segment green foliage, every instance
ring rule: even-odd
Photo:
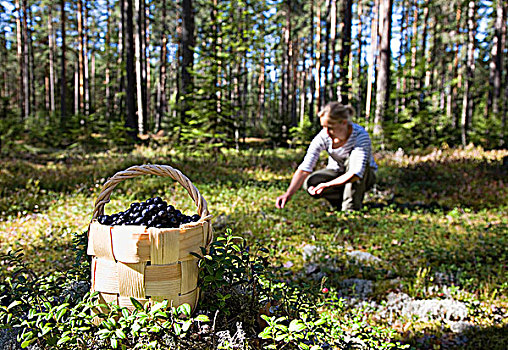
[[[290,128],[289,131],[290,138],[292,142],[298,145],[308,142],[312,139],[315,134],[315,128],[310,121],[308,115],[305,115],[303,122],[299,123],[299,125],[295,127]]]
[[[0,295],[0,324],[24,342],[48,348],[136,348],[142,349],[173,348],[212,348],[213,343],[223,349],[283,348],[288,349],[337,348],[388,349],[410,344],[413,348],[450,347],[467,334],[470,344],[477,344],[490,337],[502,345],[507,285],[504,268],[507,257],[505,232],[507,228],[504,179],[506,174],[501,162],[507,151],[486,151],[480,148],[450,149],[446,146],[408,154],[388,152],[376,153],[379,166],[377,190],[367,195],[365,210],[349,214],[329,212],[324,204],[298,191],[283,212],[273,208],[274,195],[286,189],[293,167],[303,156],[302,150],[285,149],[236,151],[228,149],[214,155],[193,149],[176,149],[166,146],[160,148],[140,147],[131,152],[92,153],[82,159],[73,153],[41,156],[38,163],[6,159],[1,177],[4,203],[15,205],[19,215],[4,214],[0,227],[5,242],[1,266]],[[201,300],[194,315],[184,316],[185,310],[173,310],[170,306],[139,307],[131,313],[114,305],[103,306],[102,323],[90,323],[90,309],[98,307],[96,297],[87,294],[90,269],[85,251],[87,241],[85,225],[90,219],[93,200],[105,178],[130,165],[147,162],[170,164],[189,176],[206,199],[213,216],[216,238],[209,249],[199,252]],[[450,327],[394,313],[393,318],[382,316],[381,310],[389,293],[404,293],[416,300],[452,299],[467,306],[467,322],[475,327],[458,334],[450,332]],[[127,181],[116,188],[106,209],[112,212],[135,200],[158,194],[185,211],[194,212],[196,208],[183,189],[166,179],[143,178],[138,181]],[[353,251],[372,254],[383,261],[371,265],[353,262],[348,254]],[[343,282],[357,279],[372,282],[372,293],[358,295],[358,281],[346,289]],[[318,247],[312,257],[304,258],[302,252],[308,244]],[[243,336],[232,337],[236,322],[243,326]],[[4,251],[9,247],[23,247],[25,255]],[[83,293],[73,292],[75,283],[85,284]]]

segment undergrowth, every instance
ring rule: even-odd
[[[303,157],[303,151],[287,149],[199,152],[142,146],[133,150],[99,153],[61,152],[3,160],[0,181],[1,282],[1,326],[21,344],[46,348],[212,348],[235,349],[286,348],[312,349],[351,348],[374,349],[410,347],[415,348],[472,348],[505,349],[507,342],[507,255],[506,233],[508,228],[506,170],[502,162],[508,151],[486,151],[480,148],[428,150],[408,155],[400,151],[379,153],[376,158],[379,165],[378,184],[366,199],[364,209],[351,215],[329,211],[325,202],[313,200],[300,190],[283,211],[274,208],[274,198],[288,186],[292,172]],[[209,253],[201,252],[201,299],[194,314],[163,304],[150,308],[141,306],[132,314],[112,306],[102,317],[107,321],[97,325],[92,322],[91,310],[97,307],[96,296],[88,294],[89,269],[85,252],[86,236],[74,232],[86,232],[95,200],[107,178],[131,165],[144,163],[167,164],[180,170],[191,179],[209,204],[217,237]],[[195,213],[194,204],[182,187],[163,178],[140,178],[127,180],[114,189],[105,212],[115,212],[132,202],[158,195],[188,214]],[[457,319],[445,314],[426,317],[404,311],[407,305],[418,305],[427,302],[455,302],[467,311]],[[367,256],[375,262],[357,261],[354,256]]]

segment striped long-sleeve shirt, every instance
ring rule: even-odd
[[[363,178],[367,164],[369,164],[372,169],[377,170],[377,166],[372,155],[370,136],[364,128],[357,124],[351,123],[353,127],[352,132],[346,143],[342,146],[334,149],[332,146],[333,141],[324,129],[319,132],[314,138],[311,143],[304,158],[303,162],[299,165],[298,169],[309,172],[312,172],[319,158],[321,151],[326,150],[329,155],[327,168],[345,172],[345,162],[349,157],[349,170],[360,178]]]

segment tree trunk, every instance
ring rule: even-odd
[[[118,47],[117,70],[117,81],[118,87],[115,96],[114,110],[116,115],[120,115],[123,114],[124,108],[124,102],[125,100],[124,95],[126,95],[125,82],[125,71],[122,67],[122,63],[127,61],[125,56],[126,48],[126,20],[127,4],[126,0],[119,0],[120,12],[120,20],[118,24]],[[132,6],[132,0],[131,1]]]
[[[80,75],[79,70],[80,72],[80,66],[79,62],[76,62],[76,64],[74,74],[74,114],[78,116],[80,109],[79,103],[80,105]]]
[[[30,111],[34,111],[34,112],[38,110],[36,94],[35,85],[36,80],[34,74],[34,54],[32,38],[32,31],[31,27],[33,26],[33,17],[31,11],[31,7],[27,5],[27,32],[26,30],[27,36],[27,40],[29,56],[28,58],[29,76],[28,75],[29,81],[28,80],[29,88],[29,95]],[[30,26],[28,26],[28,22],[30,22]]]
[[[62,40],[61,65],[60,94],[60,107],[61,111],[60,120],[62,126],[64,126],[66,121],[67,115],[66,116],[67,111],[66,104],[66,43],[65,20],[66,15],[65,10],[65,0],[60,0],[61,14],[61,36]]]
[[[297,54],[299,50],[298,37],[295,41],[292,35],[291,46],[291,60],[290,58],[291,66],[291,84],[291,126],[297,126],[298,121],[297,120],[297,103],[298,99],[297,95],[298,83],[298,69],[297,65],[298,61],[297,58]]]
[[[327,84],[328,96],[328,101],[333,101],[337,100],[337,96],[335,86],[336,82],[335,65],[336,49],[337,33],[337,5],[336,0],[330,0],[330,36],[329,40],[331,47],[331,57],[328,67],[329,77],[329,83]]]
[[[29,49],[29,39],[27,19],[27,0],[22,0],[23,12],[23,20],[22,24],[23,28],[22,33],[23,31],[23,78],[24,100],[25,110],[24,118],[28,118],[31,112],[30,97],[30,83],[29,79],[30,75]]]
[[[157,132],[161,129],[161,125],[166,109],[167,99],[166,95],[167,77],[166,69],[167,63],[167,47],[168,43],[167,36],[166,0],[162,0],[162,29],[160,41],[161,48],[160,46],[161,55],[159,71],[158,100],[157,111],[155,121],[155,132]]]
[[[317,0],[316,23],[316,37],[315,72],[315,83],[316,103],[317,101],[315,112],[316,116],[321,107],[321,0]]]
[[[261,124],[263,122],[265,110],[265,57],[265,53],[264,49],[262,49],[260,63],[260,71],[258,79],[259,92],[258,95],[258,120]]]
[[[342,45],[340,55],[340,96],[341,102],[345,105],[349,103],[349,91],[348,80],[345,78],[348,76],[349,66],[349,58],[351,51],[351,44],[352,10],[352,0],[345,0],[343,3],[343,10],[342,12],[344,20],[344,29],[342,35]]]
[[[110,121],[111,111],[111,83],[110,70],[111,48],[111,12],[112,14],[111,8],[110,1],[108,0],[106,1],[107,15],[105,45],[105,54],[106,60],[105,75],[105,79],[104,83],[105,87],[105,112],[106,120]],[[123,4],[120,5],[123,6]]]
[[[429,0],[425,0],[424,3],[423,13],[424,17],[423,22],[422,45],[421,56],[422,61],[422,66],[421,73],[418,84],[418,88],[420,91],[420,103],[424,102],[423,101],[424,93],[422,90],[423,87],[427,88],[428,86],[424,85],[424,81],[426,72],[430,68],[426,66],[427,48],[427,43],[428,39],[427,38],[429,18]]]
[[[409,32],[410,18],[409,11],[410,13],[410,0],[403,0],[403,19],[404,23],[403,27],[404,33],[403,38],[403,42],[401,46],[404,50],[404,55],[410,51],[411,47],[411,41]],[[401,88],[401,92],[400,111],[402,112],[406,109],[407,105],[408,79],[408,65],[407,60],[402,69]]]
[[[373,13],[371,19],[371,42],[368,61],[368,66],[367,85],[366,106],[365,119],[367,126],[370,121],[371,108],[372,90],[372,84],[374,79],[375,69],[375,60],[377,48],[378,36],[378,24],[379,0],[375,0],[372,10]]]
[[[505,89],[504,108],[504,112],[501,113],[501,125],[500,132],[499,147],[505,147],[506,141],[505,141],[507,136],[506,133],[506,116],[508,113],[508,74],[505,74]],[[506,37],[508,30],[506,26],[503,26],[502,35],[502,45],[504,48],[506,41]],[[508,11],[508,5],[505,4],[503,7],[505,16],[507,15]],[[503,105],[498,108],[503,108]]]
[[[321,104],[324,104],[326,99],[329,95],[330,83],[330,76],[329,78],[330,70],[330,61],[331,63],[330,54],[331,28],[332,14],[331,15],[332,9],[332,1],[328,0],[327,10],[325,18],[326,18],[325,36],[324,41],[325,39],[325,46],[323,68],[324,66],[324,85],[323,92],[321,95],[321,100],[322,98]]]
[[[457,115],[455,111],[457,110],[457,104],[456,100],[458,83],[453,81],[458,77],[459,51],[459,46],[457,42],[455,35],[451,32],[450,39],[453,43],[455,40],[454,47],[454,58],[449,67],[450,79],[450,91],[448,95],[447,102],[447,115],[451,120],[452,128],[457,129],[458,128]],[[460,23],[462,12],[459,4],[458,3],[456,13],[456,32],[458,36],[461,28]]]
[[[419,13],[418,0],[414,0],[413,11],[413,18],[412,35],[413,33],[411,48],[411,91],[413,91],[417,88],[416,79],[417,52],[418,50],[418,27]]]
[[[55,85],[54,87],[55,82],[54,63],[55,52],[54,39],[54,34],[52,22],[52,4],[48,4],[48,41],[49,63],[49,106],[51,113],[55,113]]]
[[[311,94],[310,92],[309,111],[309,119],[312,126],[314,122],[315,110],[315,76],[312,71],[313,64],[312,60],[315,60],[314,41],[314,0],[310,0],[311,11],[310,20],[310,40],[309,38],[310,46],[310,55],[309,74],[308,72]]]
[[[86,0],[85,1],[84,6],[83,29],[83,73],[84,93],[83,97],[84,105],[84,114],[88,116],[90,113],[90,82],[89,69],[88,46],[88,9]]]
[[[305,87],[306,75],[306,71],[304,68],[304,63],[300,74],[300,80],[299,87],[300,95],[299,126],[303,128],[305,117]]]
[[[77,72],[77,82],[78,80],[77,95],[75,92],[75,99],[77,96],[77,101],[75,101],[75,114],[80,114],[84,109],[84,59],[83,50],[84,46],[83,41],[83,11],[82,0],[77,0],[77,18],[78,42],[77,63],[78,67]]]
[[[191,97],[189,95],[192,90],[192,78],[190,71],[193,65],[194,30],[195,25],[194,21],[193,6],[192,0],[182,0],[182,24],[181,53],[182,60],[181,63],[181,90],[183,95],[181,107],[181,122],[183,125],[187,124],[187,112],[189,109],[188,99]]]
[[[145,111],[146,121],[150,120],[151,112],[151,76],[150,53],[149,47],[150,37],[150,0],[145,0],[148,2],[144,4],[145,8],[145,23],[144,27],[145,29],[144,44],[144,48],[145,58],[144,56],[145,67],[144,71],[145,75],[144,79],[145,83],[144,88]]]
[[[504,51],[503,28],[505,25],[506,15],[501,0],[498,0],[496,6],[496,14],[494,27],[495,33],[493,39],[491,53],[490,70],[489,79],[490,87],[488,97],[486,118],[488,115],[491,110],[494,116],[498,115],[499,111],[499,101],[501,94],[501,81],[503,73],[503,55]]]
[[[125,124],[131,137],[135,139],[137,134],[136,112],[136,108],[135,104],[136,100],[136,86],[135,57],[134,32],[133,31],[133,7],[132,0],[125,0],[126,7],[126,11],[125,15],[126,19],[126,43],[127,49],[126,62],[127,84],[126,92],[127,114]]]
[[[288,128],[288,98],[289,94],[290,64],[291,38],[291,17],[290,6],[287,4],[285,14],[285,25],[283,29],[284,44],[282,72],[281,77],[282,77],[280,95],[279,115],[281,119],[283,128]],[[280,131],[283,133],[283,130]],[[282,133],[281,138],[282,140]]]
[[[394,123],[397,124],[399,120],[399,114],[401,110],[401,101],[403,97],[404,93],[402,90],[402,80],[404,77],[404,72],[402,58],[405,53],[405,37],[404,33],[407,31],[407,27],[405,25],[406,16],[406,12],[405,1],[402,1],[401,17],[400,24],[401,36],[400,34],[401,39],[398,57],[397,62],[399,72],[398,72],[396,80],[396,95],[394,105]],[[403,70],[401,75],[400,70]]]
[[[382,23],[382,30],[380,44],[380,61],[378,73],[376,78],[377,82],[376,97],[376,105],[373,135],[381,140],[383,136],[383,123],[388,105],[389,99],[390,75],[391,49],[390,47],[391,33],[392,0],[380,0],[380,23]]]
[[[474,58],[475,40],[475,31],[476,27],[475,16],[475,1],[469,1],[468,8],[468,32],[467,53],[466,76],[464,82],[464,89],[462,109],[461,120],[461,139],[463,147],[467,146],[469,129],[472,119],[473,106],[472,93],[472,89],[475,66]]]
[[[363,95],[363,78],[362,80],[363,74],[362,56],[363,46],[363,39],[362,35],[363,31],[363,1],[359,0],[358,5],[358,49],[357,53],[358,59],[358,76],[357,97],[356,110],[356,114],[358,118],[361,116]]]
[[[22,121],[25,117],[25,104],[24,91],[25,93],[24,84],[24,70],[23,39],[23,35],[21,23],[21,19],[23,15],[19,0],[16,0],[16,4],[17,14],[16,18],[17,36],[17,60],[19,69],[18,82],[18,103],[20,111],[20,118]]]
[[[143,83],[142,62],[142,36],[143,38],[142,28],[143,24],[142,17],[143,19],[140,3],[141,0],[135,0],[135,12],[137,28],[134,35],[135,47],[135,57],[136,61],[135,66],[136,82],[137,104],[137,121],[138,129],[137,127],[138,134],[144,134],[146,125],[145,106],[143,95],[143,89],[144,81]]]

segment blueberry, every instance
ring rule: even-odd
[[[159,210],[166,210],[167,206],[168,205],[164,202],[165,203],[160,203],[156,204],[158,209]]]
[[[158,197],[154,197],[153,199],[153,203],[158,204],[164,203],[163,202],[162,198],[157,196]]]
[[[135,226],[136,225],[140,225],[143,221],[143,217],[139,217],[135,218],[133,222]]]
[[[199,221],[200,217],[201,219],[200,215],[196,214],[192,215],[191,218],[192,222],[196,222]]]
[[[148,205],[154,204],[154,198],[150,198],[146,200],[145,203]]]
[[[171,213],[175,211],[175,210],[174,206],[170,205],[168,205],[166,211],[169,213]]]
[[[179,224],[177,219],[174,217],[173,217],[169,219],[169,223],[171,226],[169,227],[178,227]]]

